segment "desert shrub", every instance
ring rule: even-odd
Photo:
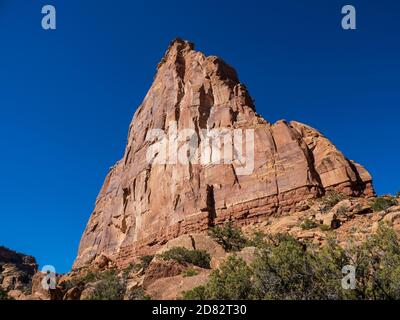
[[[248,299],[251,295],[252,290],[251,275],[250,269],[244,261],[234,256],[230,256],[220,267],[220,268],[212,272],[209,278],[207,285],[198,287],[190,291],[184,293],[183,298],[190,300],[237,300]]]
[[[260,249],[254,262],[249,266],[242,260],[232,257],[222,264],[219,270],[213,271],[207,283],[184,294],[183,299],[198,299],[202,300],[223,299],[263,299],[286,300],[308,300],[331,299],[335,300],[350,299],[370,300],[381,299],[400,299],[400,243],[396,233],[385,225],[380,225],[376,234],[370,237],[361,244],[350,243],[350,249],[343,249],[332,239],[328,239],[327,244],[321,248],[315,248],[311,245],[303,243],[287,235],[279,235],[270,241],[266,241],[263,249]],[[342,280],[344,276],[342,268],[349,265],[355,266],[356,272],[356,288],[352,290],[342,288]]]
[[[218,226],[214,227],[209,230],[209,235],[227,251],[239,251],[245,247],[247,240],[243,235],[240,229],[235,227],[232,222],[228,222],[222,226]]]
[[[306,219],[301,223],[300,227],[304,230],[309,230],[317,227],[318,226],[316,222],[310,219]]]
[[[182,300],[207,300],[206,292],[206,287],[204,286],[199,286],[189,291],[183,292]]]
[[[4,290],[0,288],[0,300],[9,300],[9,298],[7,294]]]
[[[390,228],[385,224],[381,224],[376,234],[370,237],[358,248],[351,253],[355,256],[355,264],[357,267],[357,292],[360,299],[380,299],[396,300],[400,299],[400,242],[394,230]]]
[[[397,201],[394,199],[390,197],[379,197],[375,199],[372,205],[372,209],[376,212],[386,210],[391,207],[397,204]]]
[[[198,275],[198,271],[192,268],[189,268],[185,270],[182,273],[182,275],[185,277],[192,277]]]
[[[140,268],[143,268],[143,270],[147,270],[147,269],[154,257],[154,255],[148,255],[144,256],[140,258],[141,262],[140,264]]]
[[[91,271],[89,271],[84,274],[80,276],[75,277],[63,283],[64,290],[68,290],[74,287],[77,287],[83,290],[86,284],[96,282],[101,277],[99,273],[95,273]]]
[[[327,225],[322,224],[320,225],[319,226],[320,230],[323,231],[330,231],[331,229],[331,227]]]
[[[161,259],[168,260],[174,260],[182,264],[188,263],[203,268],[210,269],[210,264],[211,258],[209,254],[205,251],[201,250],[189,250],[185,248],[181,247],[175,247],[159,255]]]
[[[255,295],[258,299],[297,300],[334,299],[339,299],[344,297],[346,293],[341,287],[341,280],[343,276],[341,272],[342,266],[349,264],[348,260],[345,254],[334,242],[330,242],[322,251],[315,251],[290,236],[285,236],[262,251],[256,259],[253,264]]]
[[[101,279],[96,283],[93,294],[89,298],[89,300],[122,300],[124,295],[125,289],[125,285],[123,281],[119,278],[114,270],[109,270],[101,274]]]
[[[258,231],[257,231],[248,239],[247,240],[247,244],[245,245],[258,248],[262,248],[265,246],[267,235],[262,232]]]
[[[128,300],[151,300],[151,297],[145,293],[144,289],[142,287],[138,287],[133,289],[128,292],[127,297]]]
[[[330,192],[329,192],[319,200],[320,202],[323,206],[322,210],[323,212],[327,212],[330,210],[337,204],[341,201],[345,199],[346,197],[345,195],[332,191]]]
[[[340,206],[337,210],[336,214],[339,216],[347,216],[348,212],[349,212],[349,208],[346,206]]]
[[[141,269],[144,273],[147,270],[150,264],[154,257],[154,255],[148,255],[140,257],[140,262],[135,264],[131,264],[126,268],[124,269],[123,273],[123,277],[125,278],[129,275],[131,271],[139,272]]]

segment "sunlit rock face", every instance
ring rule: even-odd
[[[136,111],[129,129],[127,145],[123,158],[112,167],[97,198],[96,205],[82,237],[74,268],[79,268],[90,263],[102,253],[113,259],[121,267],[129,263],[139,256],[156,252],[166,242],[183,234],[206,231],[209,227],[231,219],[242,225],[260,222],[272,215],[288,214],[304,207],[307,199],[315,198],[331,190],[355,196],[370,196],[374,194],[371,176],[361,165],[349,160],[326,138],[316,130],[300,123],[279,121],[273,125],[257,114],[253,101],[244,85],[240,83],[236,71],[219,58],[195,51],[192,43],[178,39],[173,41],[158,66],[154,81],[143,102]],[[222,141],[218,147],[232,153],[227,161],[215,161],[212,147],[202,148],[209,144],[207,136],[210,132],[219,134]],[[186,154],[185,145],[198,150],[191,155],[187,164],[176,159]],[[166,149],[159,147],[161,137],[156,134],[163,134],[168,141]],[[242,138],[235,141],[235,133]],[[233,139],[224,140],[227,135]]]

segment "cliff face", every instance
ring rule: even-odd
[[[326,138],[316,130],[300,123],[280,121],[272,125],[258,115],[245,86],[241,84],[234,69],[215,56],[207,57],[200,52],[195,51],[191,43],[181,40],[174,40],[159,65],[154,81],[141,106],[137,109],[129,129],[128,140],[124,156],[109,172],[97,200],[96,205],[82,238],[74,268],[79,268],[92,262],[95,257],[103,254],[112,257],[119,266],[124,266],[140,255],[153,253],[169,240],[190,232],[201,232],[212,226],[231,219],[242,225],[260,222],[272,215],[286,214],[302,209],[307,199],[315,198],[331,190],[355,196],[370,196],[374,194],[369,173],[360,165],[349,160]],[[213,148],[215,143],[230,154],[228,161],[219,161]],[[183,155],[189,154],[190,161],[179,161]],[[190,152],[200,149],[204,152]]]
[[[36,273],[38,266],[34,258],[30,256],[24,255],[11,250],[0,246],[0,289],[1,289],[7,292],[13,290],[25,291],[29,291],[31,286],[32,277]]]

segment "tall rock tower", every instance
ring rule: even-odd
[[[120,266],[126,265],[139,256],[152,253],[168,240],[189,232],[200,232],[229,219],[241,224],[257,223],[272,215],[290,214],[301,208],[307,199],[318,197],[331,190],[356,196],[370,196],[374,194],[370,175],[362,166],[346,158],[331,142],[315,129],[300,123],[280,121],[272,125],[256,113],[253,101],[244,85],[240,83],[235,70],[218,57],[205,55],[195,50],[192,43],[178,39],[173,41],[159,65],[154,81],[141,106],[137,109],[129,129],[127,146],[123,158],[112,167],[97,198],[96,205],[82,237],[74,269],[90,263],[98,255],[105,254],[115,259]],[[198,147],[205,143],[204,129],[219,134],[223,132],[243,132],[242,139],[237,140],[246,152],[252,152],[251,163],[241,163],[241,157],[232,156],[232,161],[190,161],[186,163],[175,161],[178,152],[172,146],[180,147],[189,141],[190,146]],[[168,139],[167,151],[148,152],[158,144],[163,132]],[[240,147],[234,145],[235,139],[222,140],[221,145],[234,154]],[[195,133],[198,138],[193,140],[187,132]],[[246,133],[251,133],[252,140],[246,140]],[[191,159],[198,160],[202,155],[196,154]],[[165,161],[165,154],[171,156]],[[181,132],[186,132],[182,139]],[[248,165],[249,170],[243,170]]]

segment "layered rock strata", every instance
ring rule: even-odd
[[[374,196],[371,175],[360,165],[347,159],[329,140],[316,130],[301,123],[280,121],[272,125],[256,113],[254,103],[246,88],[239,80],[235,70],[218,57],[205,55],[195,50],[192,43],[178,39],[173,41],[159,65],[154,81],[141,106],[137,109],[129,129],[127,145],[123,158],[111,168],[96,201],[96,205],[82,237],[78,255],[74,265],[75,270],[91,263],[97,256],[104,254],[114,259],[119,267],[123,267],[138,257],[156,252],[166,242],[183,234],[198,233],[227,220],[233,220],[242,225],[260,222],[272,215],[281,215],[301,210],[305,205],[307,199],[318,197],[331,190],[354,196]],[[229,161],[215,161],[212,146],[207,149],[209,132],[220,136],[220,148],[227,146],[232,156]],[[203,154],[187,151],[191,160],[186,163],[175,161],[186,145],[195,149],[206,144]],[[156,148],[166,136],[169,140],[166,149]],[[232,132],[242,133],[241,138],[236,141]],[[234,138],[224,140],[224,131]],[[191,136],[182,132],[196,133],[195,139]]]

